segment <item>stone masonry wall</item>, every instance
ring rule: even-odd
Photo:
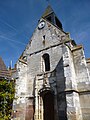
[[[25,120],[24,117],[25,119],[26,110],[26,106],[27,98],[26,100],[27,92],[27,65],[22,63],[23,62],[19,62],[18,60],[17,65],[17,70],[15,74],[17,75],[14,75],[16,80],[16,84],[15,88],[16,92],[15,95],[15,100],[13,102],[13,117],[16,118],[17,118],[17,120],[21,119],[24,120]]]
[[[75,48],[73,52],[74,60],[75,72],[76,74],[77,86],[80,97],[80,105],[81,107],[83,120],[89,120],[90,118],[90,79],[89,72],[86,62],[83,49],[82,46],[77,46],[76,50]]]

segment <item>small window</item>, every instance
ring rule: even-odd
[[[44,67],[45,71],[50,71],[50,61],[49,54],[45,53],[47,54],[45,54],[42,56],[44,61]]]

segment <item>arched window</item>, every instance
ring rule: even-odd
[[[49,54],[45,53],[42,57],[43,57],[44,63],[44,67],[45,71],[50,71],[50,61]]]

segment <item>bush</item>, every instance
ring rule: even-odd
[[[14,82],[15,83],[13,79],[13,81],[11,80],[2,79],[1,81],[0,79],[0,120],[10,120],[10,118],[12,111],[12,106],[14,97],[15,89],[14,84],[15,86]]]

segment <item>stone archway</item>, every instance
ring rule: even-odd
[[[48,91],[44,92],[42,96],[43,100],[43,105],[44,113],[43,118],[44,116],[44,120],[54,120],[54,96],[51,91]]]

